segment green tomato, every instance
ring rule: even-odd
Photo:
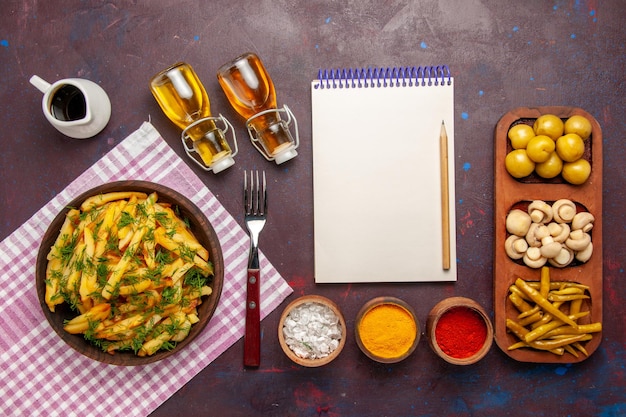
[[[555,142],[549,137],[545,135],[538,135],[531,139],[528,144],[526,148],[527,153],[529,158],[533,161],[537,163],[541,163],[547,161],[550,157],[551,153],[555,152]]]
[[[517,149],[510,152],[506,155],[505,162],[505,166],[510,175],[516,178],[522,178],[527,176],[531,174],[535,168],[535,162],[530,159],[524,149]]]
[[[513,148],[514,149],[525,149],[528,143],[535,135],[533,128],[531,126],[524,124],[519,124],[510,128],[507,134]]]

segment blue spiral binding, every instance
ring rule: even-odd
[[[452,78],[450,70],[447,65],[437,65],[439,66],[387,67],[350,68],[338,69],[319,69],[317,79],[318,83],[313,86],[317,89],[356,88],[377,88],[415,86],[443,86],[452,84]]]

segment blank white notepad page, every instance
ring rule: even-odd
[[[315,278],[317,283],[444,281],[456,281],[456,256],[454,174],[454,112],[453,78],[446,78],[444,85],[392,87],[342,88],[320,88],[320,80],[312,82],[312,128],[314,199]],[[450,270],[444,270],[442,266],[441,193],[439,139],[442,120],[448,135],[449,216],[450,222]]]

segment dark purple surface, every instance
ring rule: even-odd
[[[530,1],[505,4],[494,0],[404,2],[238,1],[64,1],[46,2],[8,0],[0,6],[1,143],[0,162],[0,239],[4,239],[83,171],[149,118],[177,153],[185,158],[177,128],[166,119],[148,90],[150,76],[181,59],[193,65],[211,97],[213,114],[221,113],[234,123],[241,143],[235,166],[217,176],[192,167],[242,225],[240,188],[244,169],[265,169],[268,175],[270,206],[269,222],[261,238],[261,248],[295,291],[289,300],[304,294],[323,294],[341,306],[350,331],[354,329],[354,317],[363,303],[378,295],[396,296],[413,305],[423,329],[429,309],[442,298],[457,295],[473,298],[492,312],[493,188],[493,132],[499,117],[518,106],[559,105],[581,107],[593,115],[602,126],[604,139],[604,330],[602,345],[587,361],[571,366],[516,363],[495,346],[479,364],[461,368],[446,364],[435,356],[424,337],[412,357],[397,365],[375,364],[358,351],[351,331],[344,351],[330,366],[309,370],[292,364],[280,350],[275,332],[283,305],[262,322],[262,356],[259,370],[242,368],[243,342],[238,342],[155,411],[152,415],[401,416],[477,415],[614,416],[626,414],[624,312],[626,241],[624,234],[624,139],[625,9],[622,1]],[[455,79],[455,140],[458,283],[354,285],[315,285],[313,275],[313,240],[310,82],[321,68],[448,64]],[[259,54],[276,85],[279,104],[288,104],[299,120],[301,144],[298,158],[280,166],[265,161],[248,142],[241,118],[231,109],[214,76],[222,64],[248,50]],[[80,141],[64,137],[47,123],[41,111],[41,94],[27,82],[34,73],[51,82],[68,77],[84,77],[101,84],[112,100],[112,117],[106,129],[95,138]],[[373,259],[373,267],[384,269],[385,259]],[[374,250],[374,242],[365,243],[364,250]],[[385,127],[372,113],[373,122]]]

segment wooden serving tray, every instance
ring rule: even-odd
[[[582,361],[588,357],[580,352],[578,358],[568,353],[561,356],[546,352],[525,348],[510,351],[506,349],[519,340],[506,330],[506,317],[515,319],[519,313],[508,299],[509,288],[519,276],[527,281],[540,281],[540,269],[530,268],[509,258],[505,252],[504,245],[507,235],[505,222],[508,212],[513,208],[523,207],[533,200],[542,200],[550,203],[560,199],[569,199],[595,216],[594,226],[590,233],[594,247],[594,252],[587,263],[574,263],[564,268],[550,267],[552,281],[573,281],[589,286],[590,300],[582,307],[592,312],[579,323],[602,322],[602,282],[603,276],[602,249],[602,134],[600,126],[595,118],[578,107],[547,107],[517,108],[505,114],[498,123],[495,130],[495,153],[494,157],[495,205],[494,302],[494,329],[496,343],[506,354],[517,361],[543,363],[573,363]],[[554,114],[564,120],[576,114],[586,117],[592,123],[592,135],[586,142],[585,158],[591,163],[591,173],[589,178],[583,185],[571,185],[560,177],[548,180],[542,179],[534,174],[521,180],[514,179],[506,170],[504,161],[507,153],[512,149],[507,136],[510,126],[521,123],[532,124],[542,114]],[[593,333],[593,338],[584,344],[589,356],[596,350],[602,339],[602,333]]]

